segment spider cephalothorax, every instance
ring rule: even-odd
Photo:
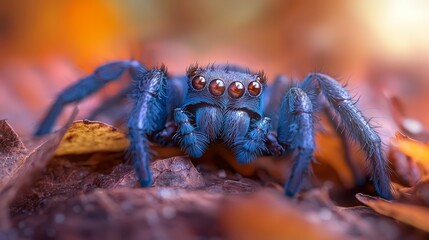
[[[101,66],[92,74],[66,89],[58,98],[37,131],[37,135],[44,134],[49,132],[64,105],[73,102],[79,101],[102,87],[108,82],[116,79],[128,69],[135,83],[128,90],[134,98],[134,105],[129,117],[128,125],[131,144],[130,153],[140,184],[145,187],[152,185],[152,178],[149,163],[152,159],[149,147],[149,140],[163,145],[178,144],[184,152],[195,158],[201,157],[209,144],[220,141],[232,149],[239,163],[249,163],[258,156],[267,154],[278,156],[290,151],[296,152],[291,174],[285,185],[285,193],[291,197],[296,193],[313,157],[314,145],[314,115],[318,113],[319,106],[324,106],[327,114],[336,114],[349,137],[355,140],[360,144],[368,159],[375,188],[381,197],[391,198],[390,180],[387,170],[387,162],[383,154],[381,140],[368,121],[361,113],[348,93],[339,83],[329,76],[318,73],[310,73],[302,83],[293,84],[285,78],[278,77],[272,85],[267,85],[266,77],[263,72],[254,72],[235,66],[228,65],[220,66],[210,65],[206,67],[191,65],[184,76],[169,77],[165,67],[149,70],[135,61],[118,61]]]

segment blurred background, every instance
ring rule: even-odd
[[[358,106],[376,125],[385,144],[386,155],[389,157],[395,189],[406,197],[415,196],[422,198],[427,208],[427,184],[419,187],[414,195],[401,186],[413,186],[429,173],[429,145],[402,139],[402,142],[397,140],[395,145],[395,134],[399,129],[406,136],[429,143],[429,111],[426,110],[429,102],[429,0],[44,0],[44,1],[14,0],[14,1],[0,1],[0,119],[7,119],[19,135],[27,140],[60,92],[80,78],[92,73],[95,68],[112,60],[137,59],[150,68],[164,63],[171,74],[184,74],[186,67],[195,62],[204,65],[209,63],[235,63],[254,70],[264,70],[272,81],[279,73],[299,82],[310,72],[319,71],[333,76],[342,83],[347,83],[352,96],[359,98]],[[326,206],[339,213],[336,205],[324,202],[330,198],[344,206],[356,206],[355,192],[373,193],[372,185],[361,186],[368,179],[361,147],[353,146],[349,166],[345,155],[348,145],[344,145],[334,128],[326,126],[323,132],[316,135],[317,146],[312,166],[315,175],[303,181],[303,190],[318,186],[327,193],[334,183],[329,198],[323,198],[323,208],[313,212],[326,222]],[[50,186],[46,196],[65,196],[60,185],[73,195],[93,188],[87,186],[97,186],[98,176],[105,173],[106,162],[123,155],[70,155],[67,161],[58,161],[58,168],[48,168],[49,181],[40,181]],[[280,184],[267,185],[264,187],[280,189],[290,171],[290,161],[260,157],[254,165],[238,165],[232,155],[224,157],[241,176],[257,176],[258,182],[272,183],[271,179]],[[247,221],[261,218],[261,214],[271,207],[272,216],[284,214],[275,207],[284,204],[267,204],[265,197],[255,203],[258,207],[239,203],[240,218],[232,218],[238,231],[245,229],[259,231],[260,221],[256,225],[241,225]],[[125,76],[79,104],[79,119],[88,118],[95,109],[109,97],[112,96],[130,83],[130,79]],[[126,131],[123,124],[128,112],[129,101],[119,102],[119,105],[90,120],[100,120]],[[367,225],[379,229],[385,239],[387,233],[397,234],[399,232],[377,218],[375,222],[359,222],[354,214],[352,218],[341,213],[341,223],[352,222],[352,225],[367,230]],[[219,173],[241,179],[230,168],[219,164],[222,148],[202,160],[214,160],[216,166],[210,171],[223,179]],[[62,127],[73,107],[67,107],[57,125]],[[425,210],[400,208],[404,212],[425,214]],[[266,225],[277,221],[277,217],[267,218]],[[225,211],[232,216],[238,212],[234,209]],[[311,194],[303,198],[320,201]],[[57,216],[66,216],[60,213],[49,219],[57,221]],[[288,216],[283,219],[295,222],[295,218]],[[40,205],[48,202],[48,197],[40,201]],[[173,151],[169,153],[176,157],[181,154]],[[362,211],[365,221],[370,215]],[[390,205],[394,216],[395,205]],[[415,217],[419,227],[422,221]],[[346,225],[334,224],[342,229]]]
[[[422,0],[371,0],[353,1],[331,0],[322,1],[300,0],[255,0],[185,1],[163,0],[151,1],[121,0],[79,0],[67,1],[47,0],[42,3],[34,1],[16,0],[0,2],[0,119],[7,118],[20,134],[30,134],[58,93],[79,78],[92,72],[98,66],[112,60],[135,58],[148,66],[157,66],[165,62],[171,74],[181,74],[190,63],[237,63],[255,70],[264,69],[270,79],[279,74],[284,74],[296,80],[302,79],[309,71],[321,71],[332,75],[344,82],[348,81],[352,94],[361,96],[359,106],[380,125],[383,138],[389,138],[398,128],[424,140],[429,117],[425,110],[427,95],[429,71],[426,67],[429,60],[429,2]],[[80,104],[80,118],[84,117],[99,104],[99,100],[111,95],[130,81],[123,79]]]

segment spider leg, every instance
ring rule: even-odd
[[[129,154],[132,160],[138,178],[140,183],[143,187],[151,186],[152,182],[152,176],[149,162],[152,160],[152,155],[150,150],[148,136],[149,136],[164,129],[167,119],[168,112],[167,109],[167,78],[163,69],[156,69],[148,71],[134,79],[135,83],[135,89],[133,95],[135,100],[129,119],[128,123],[130,142],[130,147]]]
[[[118,79],[126,70],[130,70],[132,77],[137,78],[147,70],[136,61],[118,61],[103,65],[95,70],[93,74],[79,80],[79,81],[65,89],[58,97],[41,123],[39,127],[35,132],[34,135],[43,135],[49,133],[62,110],[67,104],[80,101],[98,90],[104,86],[109,82]]]
[[[294,196],[299,189],[300,185],[305,174],[307,173],[309,165],[313,157],[313,153],[315,145],[314,142],[313,115],[313,106],[311,100],[303,90],[294,86],[288,91],[283,99],[280,110],[278,130],[278,141],[290,150],[298,150],[294,160],[291,173],[285,186],[285,194],[289,196]]]
[[[301,86],[306,92],[310,92],[321,93],[329,103],[332,108],[339,116],[343,127],[350,137],[358,142],[366,154],[370,167],[372,179],[376,190],[381,197],[387,199],[391,198],[390,178],[388,172],[388,163],[383,153],[382,147],[382,143],[380,138],[367,119],[363,116],[361,112],[355,105],[353,100],[345,89],[334,79],[326,75],[318,73],[312,73],[306,77]]]
[[[265,117],[257,121],[253,124],[250,129],[246,136],[238,140],[234,143],[233,150],[235,153],[237,161],[242,164],[246,164],[256,159],[256,157],[262,155],[264,151],[268,151],[265,143],[267,138],[268,132],[271,127],[271,118]]]

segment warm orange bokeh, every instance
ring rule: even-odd
[[[342,80],[349,79],[352,94],[361,96],[360,106],[368,117],[375,117],[384,141],[394,134],[401,119],[392,120],[385,96],[399,98],[406,109],[401,117],[409,117],[419,121],[425,129],[429,124],[429,115],[421,110],[427,101],[426,92],[429,73],[425,68],[429,51],[427,28],[429,24],[429,17],[424,14],[429,7],[427,3],[420,1],[385,0],[349,2],[339,0],[317,1],[306,0],[283,1],[279,0],[263,1],[191,1],[179,2],[170,0],[154,1],[61,1],[47,0],[43,4],[24,0],[1,3],[0,14],[0,82],[0,118],[8,118],[18,132],[28,134],[33,130],[45,111],[60,91],[101,64],[116,59],[137,58],[150,67],[165,62],[171,73],[180,73],[191,63],[227,62],[243,64],[254,69],[264,69],[271,80],[276,74],[284,73],[299,81],[310,71],[319,70],[338,76]],[[111,95],[128,81],[123,79],[119,84],[81,103],[79,118],[84,118],[99,102],[99,98]],[[342,178],[352,181],[346,173]],[[364,79],[370,84],[365,86]]]
[[[116,4],[103,1],[85,1],[81,0],[73,1],[50,1],[42,3],[30,2],[21,0],[6,4],[7,18],[5,24],[7,29],[11,28],[11,33],[0,37],[0,42],[4,42],[0,47],[8,58],[13,57],[37,59],[41,57],[60,56],[66,56],[72,61],[89,71],[101,62],[111,59],[128,57],[130,51],[124,48],[126,40],[130,37],[131,33],[122,14],[117,8]]]

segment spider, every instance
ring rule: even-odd
[[[288,152],[294,152],[294,160],[291,173],[284,187],[286,196],[293,196],[299,191],[300,185],[309,168],[315,146],[314,137],[314,124],[318,106],[328,106],[330,114],[336,114],[342,122],[337,123],[344,128],[348,137],[358,142],[366,155],[376,191],[383,198],[388,199],[392,198],[386,158],[383,153],[381,140],[377,133],[355,105],[355,102],[343,86],[330,76],[320,73],[309,73],[302,82],[292,84],[284,78],[278,78],[269,86],[264,72],[255,72],[233,65],[210,65],[202,68],[196,64],[189,67],[183,76],[171,77],[164,66],[150,70],[136,61],[118,61],[105,64],[96,69],[94,73],[80,80],[63,91],[57,99],[35,133],[41,135],[49,133],[62,109],[67,104],[80,101],[128,71],[133,79],[132,92],[134,103],[128,122],[130,145],[130,157],[134,165],[135,172],[142,187],[149,187],[152,183],[152,176],[149,164],[153,157],[150,150],[149,141],[164,145],[176,144],[192,158],[200,158],[211,143],[222,141],[234,152],[237,162],[244,164],[251,162],[261,154],[279,156]]]

